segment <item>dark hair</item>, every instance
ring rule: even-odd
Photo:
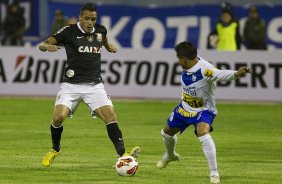
[[[251,6],[249,9],[250,12],[258,12],[257,9],[257,7],[255,6]]]
[[[178,57],[186,57],[186,58],[191,60],[196,58],[197,56],[197,49],[191,42],[187,42],[185,41],[180,43],[175,46],[175,50],[177,54]]]
[[[222,9],[221,14],[221,15],[226,13],[230,15],[231,16],[232,16],[232,12],[230,10],[226,9]]]
[[[86,3],[86,4],[82,6],[80,13],[81,15],[82,13],[82,12],[86,10],[91,11],[96,11],[96,5],[91,3]]]

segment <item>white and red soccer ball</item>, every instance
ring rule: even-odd
[[[118,159],[115,166],[116,168],[117,173],[121,176],[134,176],[136,173],[138,169],[138,163],[134,157],[130,156],[123,156]]]

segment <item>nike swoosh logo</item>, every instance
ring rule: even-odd
[[[124,139],[120,138],[119,138],[120,141]]]
[[[77,39],[80,39],[84,37],[85,36],[77,36]]]

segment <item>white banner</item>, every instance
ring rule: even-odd
[[[174,50],[170,49],[156,50],[145,50],[123,49],[114,54],[102,50],[102,75],[106,90],[111,97],[142,98],[175,99],[180,98],[181,94],[180,79],[181,67],[177,64],[177,60]],[[282,51],[252,51],[230,52],[204,51],[199,51],[199,55],[205,59],[212,62],[216,67],[223,69],[231,69],[235,70],[241,66],[247,66],[252,67],[254,71],[252,75],[247,76],[238,80],[225,83],[219,83],[217,89],[216,94],[217,100],[276,101],[282,101]],[[64,74],[63,70],[66,59],[64,48],[55,53],[41,52],[36,48],[6,48],[0,48],[0,95],[22,95],[51,96],[56,95],[60,88],[61,79]]]

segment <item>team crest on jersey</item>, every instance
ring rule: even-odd
[[[88,34],[87,39],[89,42],[93,42],[94,38],[93,39],[93,35],[89,35]]]
[[[102,40],[102,34],[100,33],[96,33],[96,38],[98,42],[101,42]]]
[[[194,75],[192,75],[192,81],[196,81],[197,77]]]

